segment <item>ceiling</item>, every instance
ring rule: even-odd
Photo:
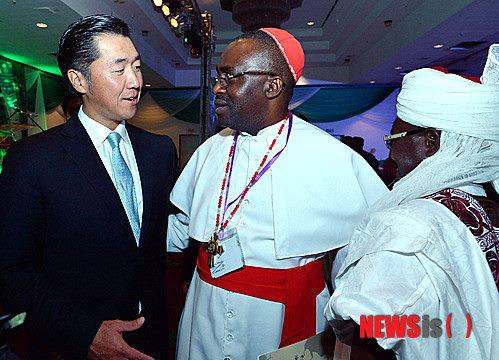
[[[303,0],[301,7],[292,10],[289,20],[282,25],[302,42],[306,56],[303,84],[318,80],[331,82],[399,84],[405,72],[419,67],[440,65],[447,67],[453,72],[480,75],[486,56],[486,50],[491,43],[499,41],[499,0]],[[69,24],[81,16],[99,13],[113,14],[123,18],[133,29],[132,37],[143,58],[145,82],[154,86],[195,86],[199,84],[199,60],[190,58],[180,39],[174,36],[162,15],[154,10],[151,0],[43,0],[36,1],[19,0],[2,0],[2,11],[0,15],[0,54],[22,61],[49,71],[57,72],[55,57],[59,37]],[[232,21],[232,14],[222,10],[218,0],[198,0],[200,9],[212,13],[216,38],[212,64],[217,63],[223,50],[229,41],[241,33],[239,25]],[[451,47],[464,42],[476,42],[472,48],[452,51]],[[34,24],[41,21],[49,26],[45,29],[38,29]],[[443,44],[442,48],[434,49],[434,44]],[[315,21],[313,26],[306,25],[308,21]]]

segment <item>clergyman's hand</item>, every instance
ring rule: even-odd
[[[103,321],[97,333],[94,338],[89,350],[88,359],[94,360],[107,359],[111,360],[116,359],[149,360],[154,360],[153,358],[133,348],[126,343],[123,338],[122,333],[137,330],[143,325],[145,318],[141,317],[132,321],[111,320]]]

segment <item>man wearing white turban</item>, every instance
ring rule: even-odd
[[[397,118],[392,128],[392,134],[384,138],[391,149],[390,155],[397,165],[400,179],[391,193],[380,199],[356,229],[348,246],[341,250],[333,267],[334,292],[325,309],[325,315],[340,339],[349,340],[353,332],[368,330],[370,315],[400,315],[396,317],[379,318],[384,328],[375,337],[381,348],[393,350],[400,359],[499,359],[499,283],[497,205],[497,189],[499,172],[499,44],[493,44],[479,84],[461,77],[426,68],[411,72],[404,77],[401,91],[397,99]],[[402,325],[399,333],[389,334],[391,321],[403,319],[412,314],[416,327]],[[491,194],[486,193],[484,184],[493,184]]]

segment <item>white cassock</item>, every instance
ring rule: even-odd
[[[443,334],[438,338],[386,338],[378,340],[379,345],[386,349],[394,349],[398,359],[499,359],[499,294],[483,252],[467,226],[442,204],[428,199],[416,199],[399,206],[376,212],[364,220],[355,230],[349,245],[339,252],[333,268],[334,292],[325,309],[327,319],[351,319],[359,324],[361,315],[429,315],[429,319],[438,318],[442,321]],[[450,324],[452,339],[448,339],[445,326],[448,314],[453,314]],[[467,324],[466,313],[471,314],[472,330],[470,337],[466,338]],[[479,195],[472,186],[459,189]]]
[[[227,228],[237,228],[246,264],[261,268],[280,269],[297,268],[320,258],[325,251],[343,246],[347,243],[354,226],[361,218],[368,206],[387,193],[387,189],[371,168],[360,156],[328,134],[295,116],[288,145],[272,166],[250,190],[246,199]],[[178,333],[177,359],[256,359],[260,354],[275,350],[279,347],[284,316],[284,304],[228,291],[204,282],[195,271],[189,290]],[[171,194],[171,202],[183,212],[169,217],[167,251],[181,251],[188,246],[189,238],[206,243],[214,231],[220,188],[234,132],[228,128],[209,139],[197,149],[183,171]],[[237,142],[228,198],[232,200],[238,196],[249,181],[277,133],[281,122],[261,130],[256,136],[242,134]],[[326,288],[316,297],[316,331],[323,331],[325,324],[323,310],[329,296]],[[285,129],[269,158],[281,149],[286,143],[287,124]]]

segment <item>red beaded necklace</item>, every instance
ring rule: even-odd
[[[249,190],[271,166],[280,155],[287,145],[289,139],[292,126],[292,116],[290,112],[287,119],[289,124],[288,129],[286,143],[283,148],[279,151],[267,162],[270,153],[276,144],[278,138],[282,133],[286,123],[286,120],[280,125],[277,134],[271,142],[267,151],[260,162],[258,168],[254,173],[252,177],[241,193],[237,198],[227,205],[227,201],[228,191],[237,141],[239,135],[238,131],[234,136],[234,140],[230,149],[228,159],[225,168],[225,173],[221,185],[220,195],[218,199],[215,230],[206,246],[206,250],[209,255],[208,260],[208,265],[210,268],[214,266],[215,255],[224,253],[224,249],[219,243],[218,233],[224,231],[235,214],[239,209]],[[225,198],[224,215],[228,208],[234,203],[236,204],[230,213],[228,218],[225,221],[222,216],[222,205],[224,197],[225,190]]]
[[[262,170],[267,164],[267,160],[277,141],[277,140],[283,131],[287,121],[284,121],[279,127],[277,134],[271,142],[266,153],[261,160],[257,169],[248,183],[244,188],[238,199],[236,204],[229,214],[229,216],[222,224],[222,207],[224,191],[227,190],[228,180],[232,165],[238,134],[234,134],[234,140],[229,151],[228,159],[225,168],[225,172],[223,180],[222,180],[220,193],[217,204],[216,225],[215,224],[216,231],[222,231],[226,229],[230,221],[239,209],[243,200],[245,199],[247,194],[250,189],[258,180]],[[290,120],[290,117],[286,118]]]

